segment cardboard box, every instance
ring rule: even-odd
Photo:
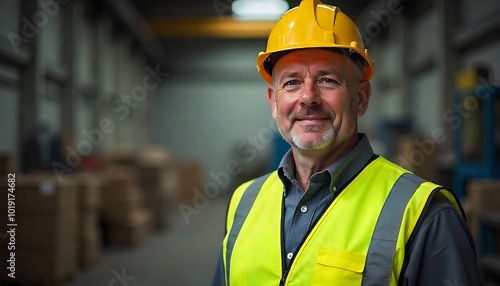
[[[16,266],[15,281],[21,285],[31,284],[50,285],[50,283],[57,285],[68,280],[76,274],[77,268],[77,249],[76,244],[70,244],[57,247],[44,247],[30,248],[16,247],[15,257],[16,261]],[[0,271],[3,279],[8,272],[3,267]],[[6,257],[4,252],[2,257]]]
[[[140,147],[128,145],[116,145],[110,149],[105,156],[108,163],[111,164],[137,165],[142,166],[162,166],[170,162],[171,162],[171,157],[167,149],[161,146],[157,146],[153,145],[149,146],[140,146]]]
[[[49,174],[19,174],[16,179],[16,186],[15,190],[16,202],[16,213],[31,214],[50,214],[62,216],[70,216],[77,213],[77,192],[76,183],[67,177],[60,182],[55,175]]]
[[[99,213],[92,211],[88,211],[80,213],[78,222],[77,234],[78,240],[92,240],[103,235],[101,233],[100,218]]]
[[[469,181],[467,187],[467,195],[468,201],[470,205],[470,211],[474,213],[478,213],[484,211],[500,211],[500,179],[475,179]]]
[[[137,185],[127,185],[122,188],[115,186],[110,185],[102,189],[101,196],[102,204],[102,208],[105,209],[105,207],[117,202],[131,200],[135,199],[139,196],[141,196],[141,191]]]
[[[479,225],[478,220],[480,215],[489,212],[500,212],[500,179],[476,179],[468,181],[466,193],[467,200],[464,204],[464,210],[465,210],[469,227],[477,244],[479,237]]]
[[[422,138],[411,136],[404,136],[400,138],[399,147],[399,151],[395,158],[394,162],[426,180],[431,181],[435,181],[436,166],[435,162],[438,154],[438,148],[435,144],[431,147],[421,142],[428,142],[429,138]]]
[[[172,158],[170,154],[167,149],[160,146],[144,146],[138,150],[136,160],[137,165],[141,167],[147,167],[159,169],[163,169],[169,166],[172,162]]]
[[[122,166],[117,166],[103,172],[100,174],[102,181],[101,198],[103,204],[112,201],[125,198],[134,197],[139,193],[140,194],[138,189],[139,183],[137,169],[133,168],[125,168]]]
[[[151,190],[144,192],[144,204],[146,209],[151,212],[152,218],[152,224],[155,229],[161,229],[165,227],[167,223],[167,203],[165,194],[159,190],[155,192]]]
[[[154,190],[160,189],[160,190],[168,188],[168,176],[167,172],[168,172],[167,168],[144,167],[140,167],[138,170],[139,172],[140,182],[142,189],[156,189]]]
[[[7,174],[16,172],[17,165],[16,164],[16,156],[12,153],[1,153],[0,156],[0,175],[5,174]]]
[[[127,224],[119,225],[114,225],[110,226],[108,236],[108,243],[113,246],[139,246],[143,244],[151,237],[152,233],[151,216],[149,212],[145,210],[138,210],[131,215],[130,220]]]
[[[95,211],[85,211],[80,214],[78,228],[78,235],[77,239],[78,243],[78,263],[79,267],[84,268],[88,268],[95,264],[100,258],[102,249],[102,243],[103,237],[101,228],[100,224],[100,220],[99,213]]]
[[[120,168],[122,167],[109,170],[102,175],[103,181],[103,186],[101,190],[101,197],[102,207],[101,211],[103,217],[108,223],[113,224],[127,222],[130,214],[142,207],[143,201],[141,192],[138,186],[137,173],[129,168]]]
[[[102,237],[100,231],[91,234],[87,234],[81,237],[78,246],[78,263],[79,267],[85,269],[90,267],[96,264],[101,257],[102,249]],[[92,234],[95,237],[91,237]]]
[[[138,148],[134,146],[128,145],[122,144],[124,145],[116,145],[111,148],[105,155],[105,162],[110,165],[121,164],[134,164],[137,160]]]
[[[89,173],[77,173],[72,175],[72,179],[79,185],[77,186],[78,192],[79,209],[83,211],[90,211],[99,209],[101,206],[101,188],[102,182],[97,174]]]
[[[138,188],[129,188],[133,190],[124,191],[123,197],[116,196],[116,198],[112,200],[108,198],[103,200],[103,206],[102,211],[103,219],[112,224],[124,222],[128,222],[132,214],[144,206],[144,201],[142,196]]]
[[[83,269],[87,269],[95,265],[100,260],[102,252],[102,243],[100,239],[95,239],[97,240],[83,242],[79,247],[78,266]]]
[[[71,216],[43,215],[22,215],[18,214],[16,217],[17,228],[16,229],[16,243],[20,248],[40,246],[41,247],[57,247],[60,245],[75,244],[77,241],[78,216],[75,214]]]

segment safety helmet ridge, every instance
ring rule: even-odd
[[[302,0],[299,6],[291,9],[284,13],[274,26],[269,35],[266,50],[259,53],[257,59],[257,69],[265,81],[272,84],[271,67],[273,63],[269,62],[273,55],[279,54],[283,54],[291,50],[309,48],[325,48],[347,50],[348,54],[358,54],[364,61],[362,69],[363,79],[368,80],[374,75],[374,63],[364,46],[360,32],[353,21],[337,7],[321,3],[319,0]]]

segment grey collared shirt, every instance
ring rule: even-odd
[[[303,190],[299,187],[295,178],[295,164],[291,149],[285,154],[278,168],[278,174],[284,186],[284,211],[283,232],[282,236],[285,255],[286,268],[289,268],[292,260],[302,241],[336,196],[342,189],[370,160],[374,156],[373,151],[365,135],[361,134],[359,143],[338,161],[321,172],[313,174],[310,179],[307,190]]]

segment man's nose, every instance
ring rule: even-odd
[[[301,105],[310,106],[312,106],[321,104],[321,99],[318,92],[317,87],[314,81],[310,79],[307,79],[304,84],[304,86],[302,90],[299,101]]]

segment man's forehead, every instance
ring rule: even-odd
[[[292,51],[284,55],[276,62],[275,67],[279,69],[286,68],[286,66],[292,64],[297,65],[295,64],[312,65],[310,64],[319,65],[323,64],[326,66],[333,65],[339,68],[350,65],[352,61],[346,56],[341,53],[323,49],[303,49]]]

